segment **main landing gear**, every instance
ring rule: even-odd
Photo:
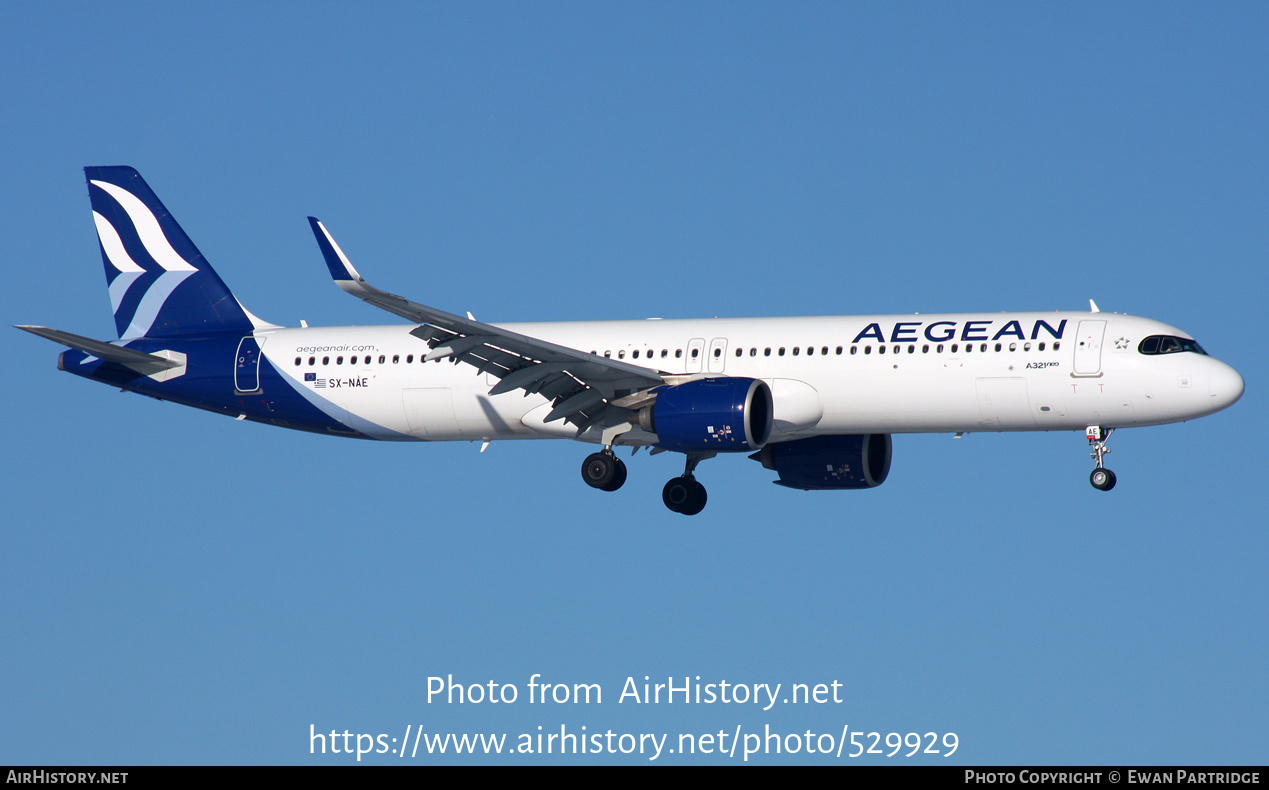
[[[663,502],[671,511],[687,515],[694,515],[702,511],[707,502],[707,492],[704,486],[692,477],[686,475],[670,479],[663,488]]]
[[[704,486],[695,479],[693,473],[695,468],[701,461],[714,457],[715,453],[687,453],[684,474],[668,481],[663,489],[663,501],[667,508],[674,512],[689,516],[698,514],[707,504],[707,492]]]
[[[627,478],[627,468],[623,461],[616,457],[611,448],[609,447],[602,451],[591,454],[585,460],[582,466],[582,476],[586,483],[592,487],[605,491],[615,491],[622,487]]]
[[[1096,488],[1103,491],[1110,491],[1116,484],[1116,475],[1110,470],[1103,467],[1103,456],[1111,452],[1106,446],[1107,441],[1115,429],[1098,426],[1089,426],[1086,430],[1086,436],[1090,445],[1093,449],[1089,456],[1095,459],[1096,467],[1090,475],[1090,482]]]
[[[702,486],[693,475],[698,464],[708,458],[712,458],[718,453],[688,453],[688,460],[683,466],[683,474],[679,477],[671,478],[661,490],[661,501],[678,515],[693,516],[704,509],[709,498],[706,492],[706,487]]]
[[[708,501],[705,487],[694,478],[693,471],[701,461],[713,457],[716,453],[688,453],[683,475],[669,480],[663,488],[663,502],[671,511],[685,515],[695,515],[702,511]],[[627,479],[627,468],[623,461],[617,458],[609,446],[605,449],[587,456],[581,467],[582,477],[589,486],[604,491],[617,491]]]

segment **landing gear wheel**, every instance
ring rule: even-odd
[[[668,481],[663,488],[663,502],[667,508],[674,512],[681,512],[681,508],[687,501],[690,495],[689,479],[679,476]]]
[[[581,469],[583,478],[589,486],[606,491],[615,491],[623,485],[627,476],[627,471],[624,463],[609,452],[599,452],[589,455],[585,460]]]
[[[1108,491],[1115,487],[1116,481],[1116,476],[1111,470],[1103,468],[1098,468],[1093,470],[1090,476],[1090,481],[1094,488],[1104,491]]]
[[[612,479],[609,483],[601,488],[602,491],[612,492],[621,488],[627,480],[627,468],[623,461],[614,457],[616,469]]]
[[[692,516],[697,514],[703,510],[707,502],[707,492],[704,486],[695,480],[692,480],[692,492],[686,505],[679,511],[684,515]]]
[[[663,489],[663,501],[667,508],[674,512],[690,516],[700,513],[707,503],[707,493],[705,487],[691,477],[678,477],[669,480]]]

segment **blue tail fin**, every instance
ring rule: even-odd
[[[243,308],[137,171],[127,166],[85,167],[85,171],[119,338],[156,337],[222,331],[248,332],[266,325]]]

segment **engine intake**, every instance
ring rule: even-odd
[[[813,437],[768,445],[749,457],[761,462],[764,467],[779,472],[779,479],[773,482],[787,487],[805,490],[859,489],[875,487],[884,482],[890,469],[892,453],[892,442],[889,434],[867,435],[833,435]]]
[[[718,377],[701,379],[659,390],[655,403],[639,412],[640,427],[657,435],[659,446],[669,450],[684,452],[739,452],[759,449],[765,444],[771,433],[773,422],[773,402],[770,387],[761,380],[736,377]]]

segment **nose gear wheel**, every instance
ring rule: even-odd
[[[1105,445],[1115,429],[1098,426],[1089,426],[1086,430],[1086,438],[1093,449],[1089,456],[1095,460],[1096,466],[1090,476],[1090,481],[1094,488],[1104,491],[1110,491],[1116,485],[1116,476],[1111,470],[1104,468],[1103,457],[1111,451]]]

